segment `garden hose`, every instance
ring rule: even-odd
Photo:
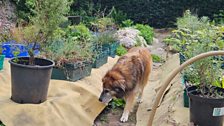
[[[186,67],[195,62],[201,59],[203,59],[210,56],[223,55],[224,55],[224,51],[212,51],[204,53],[203,53],[196,56],[188,60],[179,66],[179,67],[172,71],[166,79],[164,83],[159,91],[158,95],[157,95],[151,111],[147,126],[152,126],[153,121],[155,114],[156,111],[162,97],[164,93],[164,92],[174,77]]]

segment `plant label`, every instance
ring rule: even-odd
[[[223,116],[224,114],[224,107],[220,108],[214,108],[213,112],[213,116]]]

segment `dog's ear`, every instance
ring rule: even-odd
[[[106,80],[106,78],[104,76],[102,79],[103,84]]]

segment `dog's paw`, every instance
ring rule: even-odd
[[[128,114],[127,113],[123,113],[121,119],[120,117],[120,121],[124,123],[124,122],[128,121]]]
[[[144,101],[141,99],[137,99],[137,103],[140,104]]]

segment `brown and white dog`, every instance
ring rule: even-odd
[[[148,81],[149,77],[152,67],[152,60],[151,55],[148,49],[147,48],[139,47],[135,47],[131,49],[130,49],[127,54],[119,58],[117,62],[113,67],[113,68],[106,73],[102,80],[103,84],[103,90],[100,96],[99,101],[104,102],[102,103],[108,104],[113,97],[120,98],[124,98],[126,102],[126,104],[121,118],[120,119],[121,122],[126,122],[128,119],[129,113],[132,111],[134,104],[136,96],[138,96],[137,102],[141,103],[141,98],[144,88]]]

